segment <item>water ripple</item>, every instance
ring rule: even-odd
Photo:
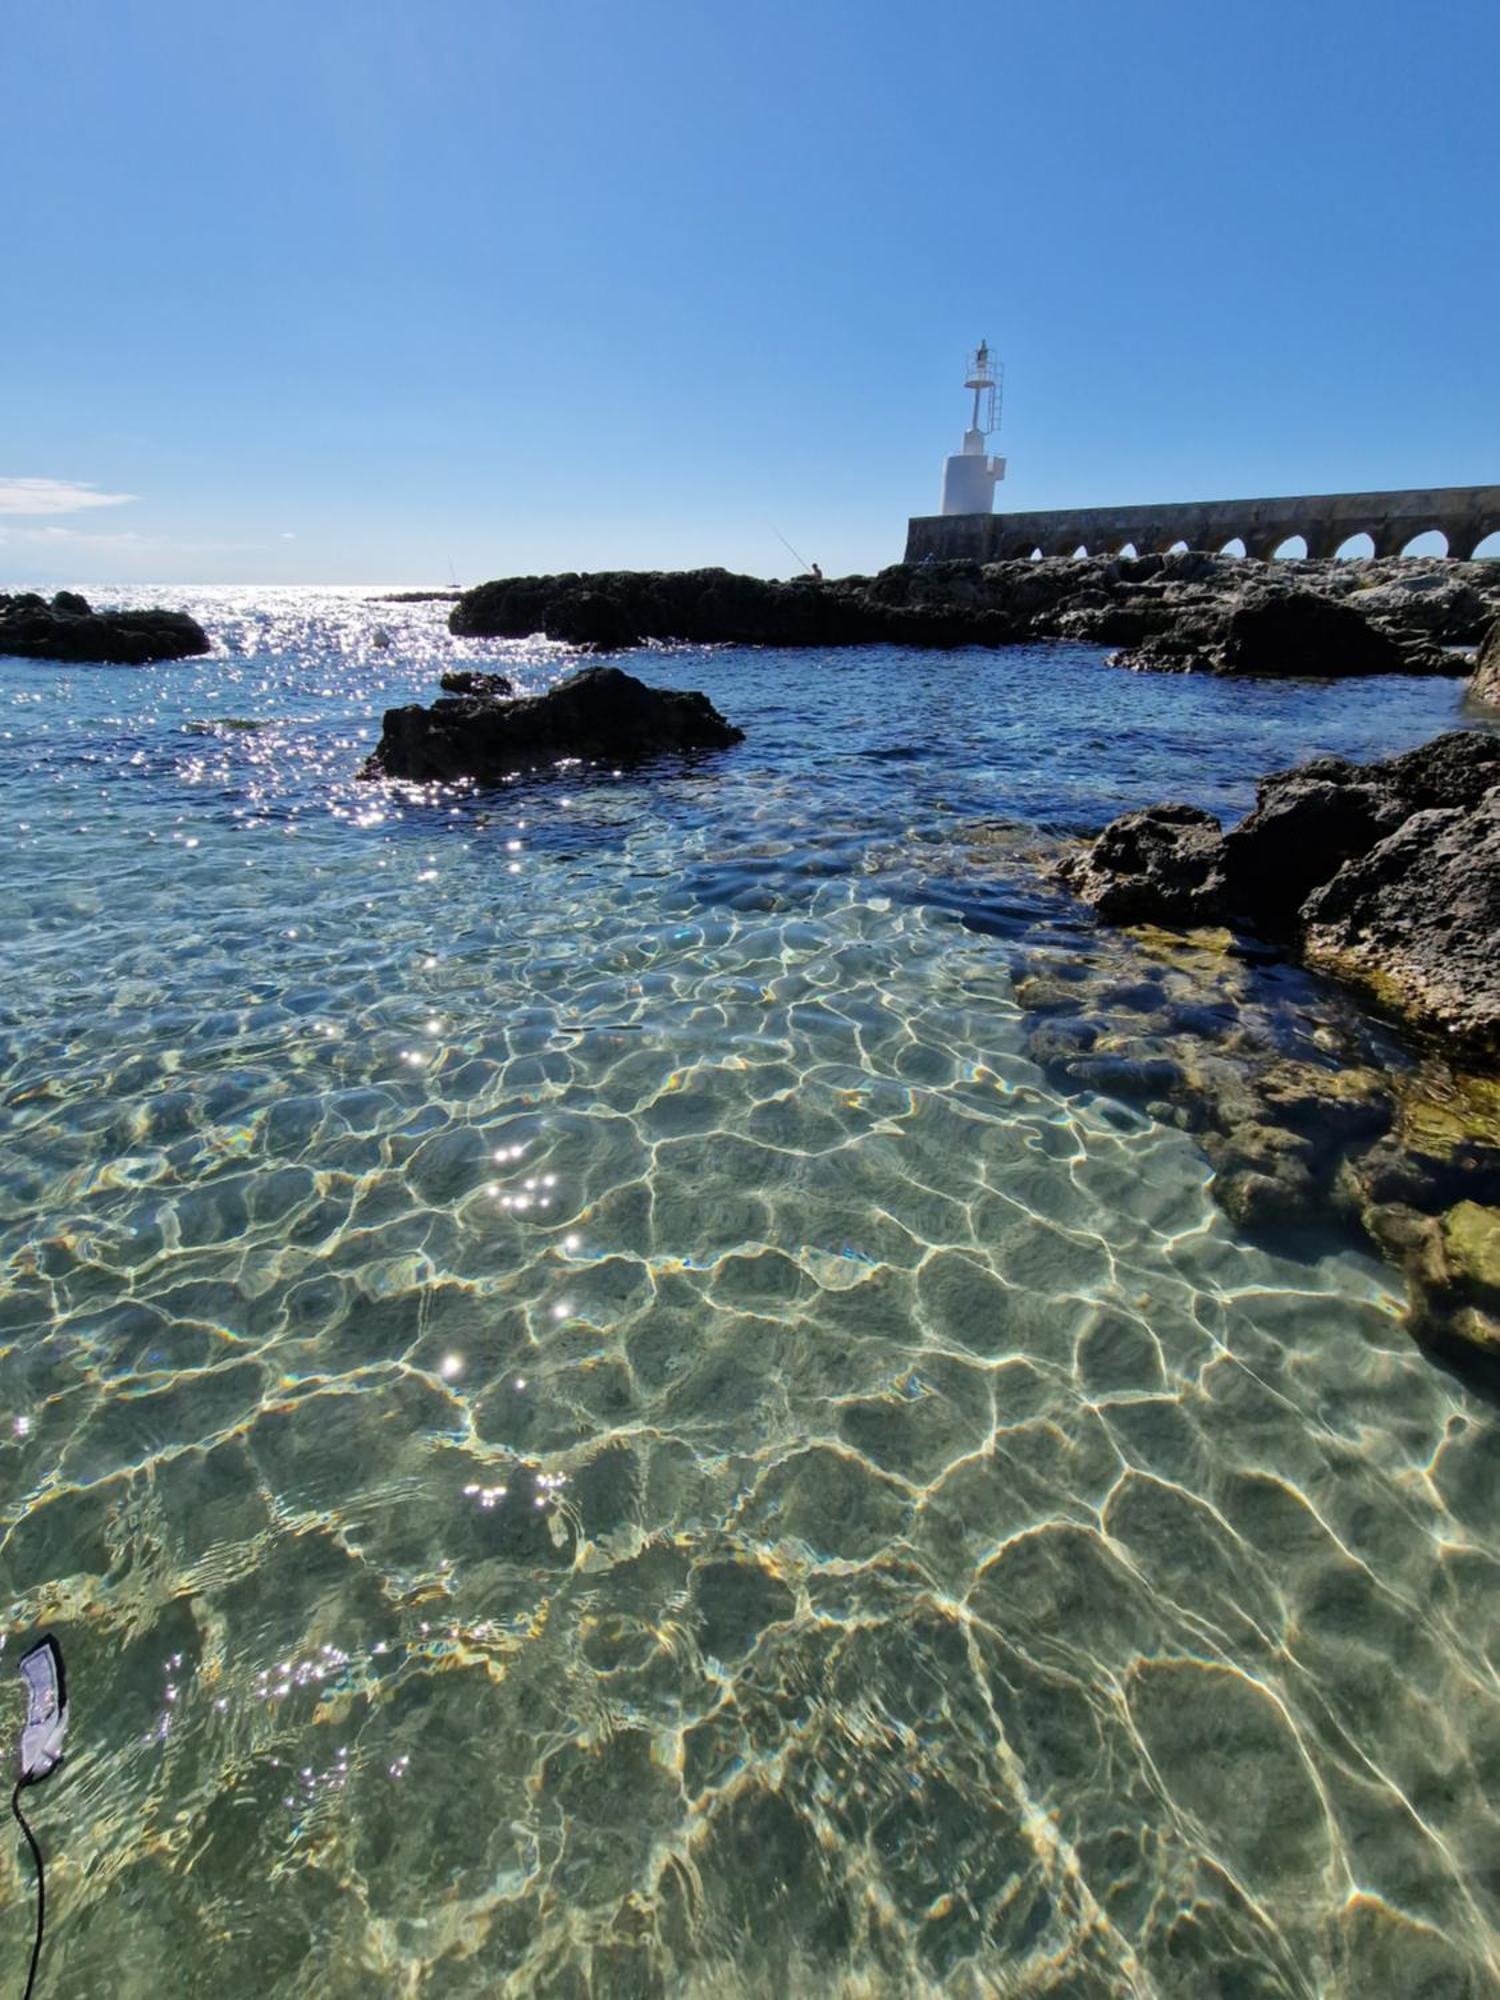
[[[1308,1995],[1486,1991],[1500,1979],[1500,1546],[1495,1415],[1409,1343],[1389,1274],[1350,1252],[1283,1261],[1234,1236],[1190,1137],[1092,1093],[1062,1095],[1027,1057],[1011,966],[1040,923],[1059,958],[1090,947],[1015,861],[1016,841],[1173,791],[1234,810],[1256,772],[1318,749],[1390,750],[1450,720],[1449,686],[1385,682],[1380,697],[1110,676],[1085,648],[932,656],[662,650],[641,656],[647,677],[704,687],[751,735],[720,763],[428,800],[354,782],[387,703],[428,697],[445,665],[499,655],[525,688],[572,663],[563,648],[452,642],[438,607],[288,591],[180,594],[220,640],[212,659],[141,671],[0,666],[0,803],[13,964],[1,1006],[0,1540],[16,1617],[60,1630],[76,1688],[73,1763],[44,1802],[58,1990],[288,1994],[773,1992]]]

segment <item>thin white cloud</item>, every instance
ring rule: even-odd
[[[58,526],[17,528],[0,525],[0,549],[31,550],[57,548],[107,550],[152,553],[194,553],[260,550],[270,545],[258,542],[178,542],[163,537],[143,535],[134,531],[111,533],[94,533]]]
[[[0,476],[0,516],[33,517],[59,515],[124,504],[135,499],[135,495],[103,493],[89,484],[55,479]]]

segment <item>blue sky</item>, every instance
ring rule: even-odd
[[[962,354],[985,334],[1008,365],[1001,505],[1025,507],[1500,480],[1500,117],[1500,7],[1487,0],[1414,8],[1364,0],[953,5],[949,0],[570,0],[19,0],[6,11],[4,399],[0,403],[0,581],[461,581],[538,568],[723,564],[771,575],[793,567],[774,529],[832,572],[897,560],[907,514],[935,510],[941,457],[960,440]]]

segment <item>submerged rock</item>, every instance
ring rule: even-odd
[[[616,765],[633,764],[658,755],[728,747],[743,740],[743,732],[728,722],[702,692],[654,689],[618,668],[588,667],[542,695],[504,702],[487,693],[449,697],[428,708],[414,705],[386,711],[381,741],[360,774],[367,778],[394,778],[424,782],[493,782],[572,759]]]
[[[1415,1057],[1385,1050],[1389,1073],[1369,1057],[1374,1025],[1324,1029],[1290,1061],[1276,1051],[1265,1012],[1244,1004],[1148,1008],[1122,1030],[1084,985],[1050,995],[1030,981],[1019,997],[1038,992],[1032,1054],[1076,1087],[1110,1090],[1123,1065],[1161,1081],[1160,1102],[1150,1108],[1200,1134],[1221,1206],[1245,1229],[1286,1231],[1340,1216],[1356,1224],[1408,1277],[1415,1332],[1500,1354],[1500,1025],[1500,735],[1456,730],[1395,758],[1364,766],[1329,757],[1262,780],[1255,809],[1225,837],[1209,815],[1176,805],[1125,814],[1055,872],[1108,920],[1185,928],[1218,918],[1255,925],[1310,971],[1334,975],[1421,1032]],[[1208,932],[1182,948],[1212,963]],[[1252,969],[1216,978],[1248,992]],[[1221,956],[1234,941],[1218,932]]]
[[[76,663],[140,664],[206,654],[212,644],[199,624],[187,614],[158,609],[95,612],[79,593],[61,591],[49,602],[38,594],[0,595],[0,655]]]
[[[1229,932],[1140,930],[1119,934],[1082,962],[1073,947],[1057,967],[1041,966],[1017,982],[1029,1053],[1057,1084],[1134,1104],[1193,1135],[1213,1171],[1213,1198],[1240,1230],[1282,1248],[1324,1250],[1339,1233],[1371,1243],[1402,1274],[1409,1292],[1408,1327],[1419,1340],[1451,1351],[1500,1361],[1500,1079],[1455,1068],[1443,1055],[1404,1051],[1378,1022],[1362,1017],[1343,996],[1284,965],[1269,975],[1235,955]]]

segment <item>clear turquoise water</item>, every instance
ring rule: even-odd
[[[1453,683],[1261,688],[1116,675],[1088,648],[938,656],[684,652],[641,655],[645,677],[707,689],[750,737],[701,767],[423,802],[353,782],[388,702],[431,696],[442,664],[504,655],[529,687],[569,664],[557,649],[456,644],[438,606],[368,605],[354,592],[173,593],[225,641],[216,658],[137,672],[0,664],[0,821],[8,968],[0,1006],[0,1516],[12,1639],[51,1623],[72,1667],[73,1761],[35,1803],[49,1862],[49,1990],[78,1995],[722,1994],[1477,1995],[1500,1986],[1500,1431],[1493,1410],[1408,1343],[1390,1275],[1353,1253],[1291,1263],[1246,1245],[1216,1211],[1192,1140],[1098,1098],[1061,1096],[1025,1057],[1012,973],[1042,927],[1053,953],[1093,949],[1012,860],[994,824],[1079,828],[1165,794],[1239,810],[1255,773],[1315,751],[1403,748],[1458,718]],[[7,1850],[1,1948],[23,1965],[31,1916],[29,1867]]]

